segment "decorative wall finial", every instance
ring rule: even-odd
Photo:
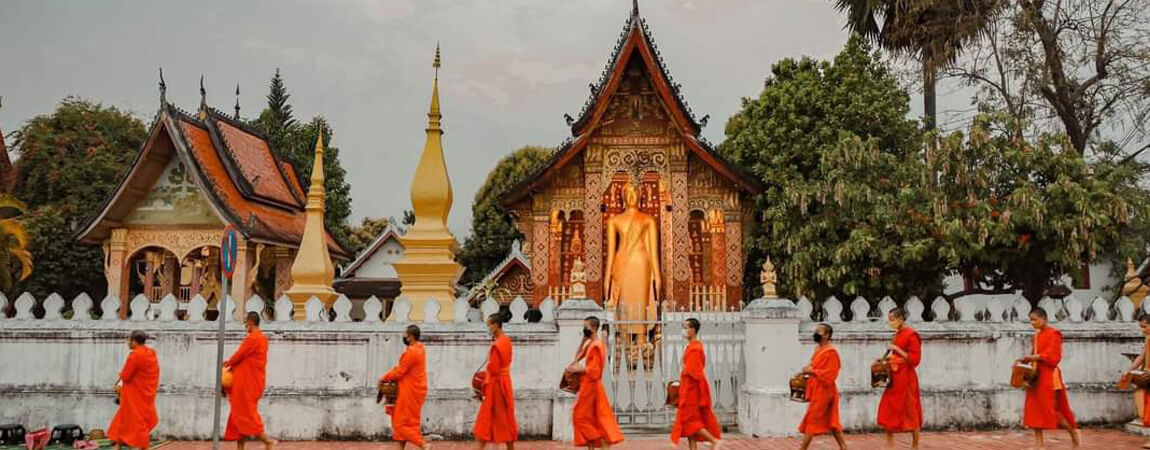
[[[163,75],[163,71],[162,67],[159,67],[159,82],[160,98],[162,103],[166,103],[166,84]]]
[[[433,66],[435,69],[435,78],[438,79],[438,71],[441,66],[440,50],[440,46],[438,40],[437,42],[435,56]]]
[[[760,276],[760,281],[762,285],[763,293],[763,298],[770,299],[777,298],[777,276],[774,265],[768,255],[768,257],[762,266],[762,270]]]
[[[240,91],[239,85],[237,82],[235,93],[236,99],[234,108],[235,110],[235,119],[238,120],[240,119],[240,105],[239,101]]]

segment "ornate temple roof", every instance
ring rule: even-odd
[[[669,73],[645,20],[640,16],[637,0],[634,0],[630,16],[624,25],[613,51],[596,84],[591,84],[591,92],[577,119],[566,116],[572,133],[556,150],[550,159],[524,182],[510,189],[501,196],[502,203],[508,206],[529,196],[558,172],[560,168],[575,157],[586,145],[592,132],[598,127],[612,97],[621,83],[631,58],[639,58],[651,77],[651,83],[669,110],[671,118],[681,133],[688,148],[701,159],[740,188],[749,192],[759,192],[762,188],[761,182],[741,168],[723,159],[700,133],[708,121],[708,116],[697,118],[682,96],[681,87]]]
[[[522,243],[518,240],[514,240],[511,246],[511,249],[506,257],[485,276],[477,286],[483,286],[492,283],[496,283],[513,268],[518,266],[525,270],[530,271],[530,264],[528,259],[522,251]],[[475,300],[483,293],[482,289],[474,288],[463,297],[470,303]]]
[[[288,164],[278,160],[263,134],[217,110],[202,104],[197,115],[190,114],[169,103],[161,95],[161,105],[149,131],[148,139],[120,180],[116,189],[93,218],[77,235],[80,241],[97,244],[107,238],[112,228],[119,227],[154,184],[170,157],[177,157],[189,171],[194,182],[221,220],[236,227],[248,240],[292,248],[297,247],[302,237],[305,220],[305,194],[295,173]],[[347,260],[350,255],[328,234],[326,238],[330,252],[335,258]]]

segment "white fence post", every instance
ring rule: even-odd
[[[738,408],[738,422],[741,433],[754,436],[781,435],[793,434],[804,411],[803,405],[789,400],[789,378],[800,369],[810,355],[804,355],[798,338],[799,308],[789,299],[757,299],[746,306],[742,311],[745,337],[743,360],[746,366],[746,375],[739,395]]]

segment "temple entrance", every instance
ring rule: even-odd
[[[178,293],[178,284],[180,280],[180,265],[178,257],[171,251],[163,247],[155,246],[151,246],[140,249],[129,258],[128,270],[129,274],[129,298],[133,298],[137,295],[142,295],[152,302],[159,302],[165,295]]]
[[[616,417],[621,427],[633,431],[667,432],[674,423],[676,409],[666,405],[666,387],[668,382],[679,379],[682,354],[686,344],[680,333],[683,321],[692,316],[701,322],[700,336],[707,359],[707,377],[711,384],[713,408],[724,430],[737,425],[737,396],[746,371],[743,356],[744,333],[739,312],[721,311],[665,311],[658,318],[650,320],[617,320],[614,312],[608,312],[607,369],[604,384],[612,403]],[[649,338],[639,345],[629,336],[637,329]]]

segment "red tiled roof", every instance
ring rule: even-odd
[[[217,120],[214,124],[219,131],[226,151],[246,181],[251,186],[254,195],[290,205],[300,205],[300,200],[293,196],[266,141],[260,137],[245,131],[224,120]]]
[[[301,207],[286,209],[268,205],[245,198],[229,174],[219,153],[213,145],[210,133],[206,128],[185,118],[178,118],[178,122],[181,130],[187,141],[189,153],[204,181],[214,195],[237,223],[234,224],[252,239],[298,244],[302,237],[306,214]],[[327,239],[330,252],[346,258],[347,254],[328,234]],[[286,184],[282,184],[283,194],[291,196]],[[271,165],[270,170],[278,176],[280,172]],[[233,127],[233,131],[252,136]],[[240,158],[247,156],[241,154]]]
[[[289,163],[281,162],[280,165],[285,176],[289,181],[293,190],[299,198],[306,198],[306,194],[299,182],[298,177],[293,168]]]

